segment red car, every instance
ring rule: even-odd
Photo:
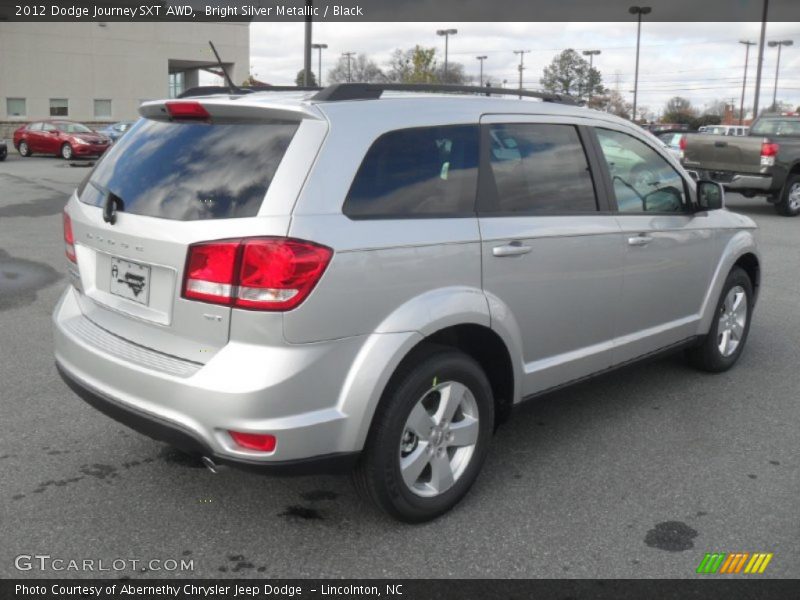
[[[69,160],[75,157],[99,156],[110,146],[110,139],[79,123],[62,120],[37,121],[21,127],[14,132],[13,139],[14,146],[22,156],[27,157],[34,153],[51,154],[62,157]]]

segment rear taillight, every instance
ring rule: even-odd
[[[229,431],[230,436],[237,445],[243,448],[263,452],[273,452],[276,447],[277,441],[275,436],[268,434],[263,434],[245,433],[233,431]]]
[[[762,142],[761,149],[761,154],[760,163],[762,167],[773,167],[779,150],[779,144],[770,142],[770,141],[766,139]]]
[[[682,135],[679,140],[679,148],[681,151],[685,151],[687,144],[687,139],[685,135]]]
[[[763,141],[761,147],[761,157],[773,157],[777,155],[779,150],[779,144],[767,141]]]
[[[332,249],[305,241],[284,238],[248,238],[237,240],[227,240],[190,245],[184,279],[183,298],[256,310],[283,311],[295,308],[308,296],[321,277],[332,256]]]
[[[209,119],[210,115],[204,107],[199,102],[193,101],[172,101],[165,103],[167,111],[172,118],[183,119]]]
[[[73,263],[77,263],[74,244],[74,236],[72,228],[71,218],[65,210],[63,213],[63,231],[65,246],[65,253],[68,259]]]

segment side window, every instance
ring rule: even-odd
[[[56,131],[57,127],[52,124],[48,123],[43,123],[42,126],[42,130],[46,132],[49,132]]]
[[[369,149],[355,177],[347,196],[343,209],[344,214],[352,218],[409,218],[458,217],[474,214],[477,183],[479,133],[477,124],[403,129],[390,132],[378,138]]]
[[[42,129],[42,125],[44,125],[40,122],[38,123],[34,123],[28,126],[26,130],[33,131],[41,131]]]
[[[685,186],[682,178],[667,161],[648,145],[629,135],[615,131],[598,128],[596,131],[611,177],[619,211],[636,213],[647,212],[661,212],[674,213],[683,212],[687,206]]]
[[[576,128],[570,125],[514,123],[510,124],[494,124],[489,127],[490,147],[490,164],[496,187],[496,201],[492,210],[501,213],[553,214],[597,211],[597,201],[592,178],[585,152]]]

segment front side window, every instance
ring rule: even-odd
[[[343,213],[352,218],[410,218],[457,217],[473,214],[477,187],[479,133],[477,125],[455,125],[449,126],[414,128],[393,131],[380,136],[369,149],[353,181],[343,208]]]
[[[632,213],[653,212],[680,213],[684,211],[687,204],[684,181],[675,169],[660,155],[648,145],[630,135],[606,129],[596,129],[597,135],[608,166],[619,211]]]
[[[597,211],[597,201],[592,177],[584,149],[576,128],[569,125],[514,123],[491,125],[489,130],[490,146],[490,162],[496,188],[496,199],[493,210],[500,213],[555,214]]]
[[[54,98],[49,101],[50,112],[50,116],[57,117],[62,116],[68,116],[68,100],[61,98]]]

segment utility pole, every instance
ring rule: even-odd
[[[521,91],[523,88],[523,82],[524,60],[524,54],[529,53],[531,50],[515,50],[513,54],[518,54],[520,58],[520,62],[518,66],[519,76],[519,90]],[[521,100],[522,95],[518,96]]]
[[[351,58],[357,53],[353,52],[345,52],[341,55],[347,58],[347,82],[350,83],[351,81]]]
[[[756,82],[753,110],[754,119],[758,117],[761,81],[763,63],[763,59],[768,11],[769,0],[763,0],[762,22],[759,43],[759,48],[757,65]]]
[[[632,115],[634,124],[636,122],[636,118],[638,95],[638,81],[639,67],[640,45],[641,30],[642,16],[648,14],[652,11],[651,7],[631,6],[628,13],[637,15],[638,24],[637,27],[637,42],[636,49],[635,72],[634,94],[633,99]]]
[[[312,58],[311,39],[312,41],[312,28],[313,0],[305,0],[305,4],[307,12],[305,19],[304,59],[304,76],[303,78],[304,86],[308,87],[310,83],[310,77]]]
[[[482,56],[477,56],[476,59],[480,61],[480,86],[483,86],[483,72],[484,62],[488,57],[485,55],[480,55]]]
[[[312,48],[318,50],[318,70],[317,85],[322,88],[322,79],[321,60],[322,50],[328,48],[328,45],[323,43],[319,43],[315,44],[312,44]]]
[[[781,40],[779,41],[771,41],[768,43],[769,47],[778,47],[778,53],[776,67],[775,80],[773,96],[773,102],[772,109],[773,111],[777,110],[777,94],[779,74],[781,54],[781,50],[784,45],[788,47],[793,45],[793,40]]]
[[[742,40],[738,43],[745,45],[746,49],[746,55],[744,71],[742,91],[740,105],[740,110],[739,125],[743,125],[744,115],[744,104],[746,89],[747,77],[747,73],[749,60],[749,56],[750,46],[756,45],[756,42],[746,40]]]
[[[449,35],[456,35],[459,30],[451,28],[452,29],[441,29],[436,31],[436,35],[445,37],[445,43],[444,66],[444,82],[447,83],[448,69],[448,61],[449,39]]]

